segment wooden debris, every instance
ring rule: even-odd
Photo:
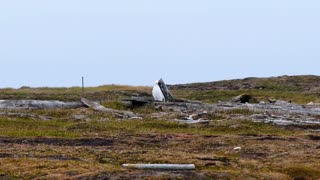
[[[50,109],[61,108],[68,109],[84,107],[84,105],[80,102],[70,102],[54,101],[50,101],[32,100],[0,100],[0,109],[26,109],[30,108],[37,109]]]
[[[137,119],[140,118],[140,117],[132,112],[128,111],[124,111],[116,110],[108,108],[107,108],[96,102],[93,102],[87,99],[83,98],[81,98],[81,102],[88,107],[100,112],[110,113],[111,114],[118,117],[123,118]]]
[[[174,120],[180,123],[189,124],[207,124],[211,122],[208,120],[198,119],[200,120]]]
[[[214,104],[197,103],[189,102],[155,102],[153,103],[156,109],[166,112],[189,113],[197,113],[201,112],[206,111],[210,113],[218,113],[226,111],[235,110],[247,110],[259,115],[244,115],[244,118],[251,119],[254,121],[259,122],[273,123],[279,125],[305,125],[320,124],[320,119],[318,118],[320,115],[320,106],[309,106],[296,104],[285,101],[276,100],[272,103],[256,104],[252,104],[248,103],[246,104],[231,102],[222,102]],[[277,114],[277,117],[272,116],[272,114]],[[262,113],[263,116],[259,116]],[[263,114],[267,114],[267,116],[263,115]],[[189,123],[189,121],[186,122]]]
[[[158,170],[193,170],[195,169],[195,165],[193,164],[123,164],[122,167],[128,168],[141,169]]]
[[[173,96],[169,90],[167,86],[163,80],[164,79],[160,79],[158,83],[159,86],[165,98],[165,101],[168,102],[174,101],[174,97]]]
[[[210,122],[210,121],[206,119],[207,112],[205,111],[200,113],[194,114],[192,114],[187,117],[185,117],[181,120],[176,119],[175,121],[186,124],[209,124]]]

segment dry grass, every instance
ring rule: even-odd
[[[63,88],[65,87],[57,88],[41,87],[37,88],[27,87],[22,87],[18,89],[7,88],[3,89],[0,90],[0,92],[5,93],[11,93],[40,94],[56,94],[63,93],[61,94],[68,93],[79,93],[83,92],[81,87],[77,87]],[[113,90],[122,91],[134,91],[149,92],[151,88],[152,87],[144,86],[133,86],[121,85],[117,85],[111,84],[113,85],[106,85],[95,87],[85,87],[85,91],[88,92],[92,92],[109,91]]]
[[[121,135],[112,135],[99,137],[112,142],[110,145],[96,146],[80,146],[40,144],[34,144],[26,142],[20,144],[16,143],[12,144],[2,144],[0,155],[7,154],[11,156],[4,158],[0,158],[0,165],[3,175],[8,175],[16,177],[71,178],[86,178],[102,174],[116,176],[139,177],[135,173],[127,171],[120,166],[124,163],[195,163],[197,167],[194,175],[204,173],[209,177],[214,177],[218,174],[237,179],[250,178],[262,179],[265,178],[277,179],[280,177],[286,179],[302,176],[312,178],[319,178],[319,168],[320,153],[314,149],[320,145],[300,135],[290,136],[272,136],[260,135],[256,136],[242,135],[201,135],[186,133],[162,133],[146,132],[143,134],[134,134],[127,132]],[[148,171],[134,171],[141,175],[148,175]],[[237,146],[242,146],[242,151],[236,151],[232,149]],[[311,144],[308,148],[301,146],[301,144]],[[172,175],[169,170],[165,175]],[[307,157],[310,161],[305,161]],[[299,152],[299,156],[295,155]]]
[[[312,92],[289,91],[285,91],[277,90],[274,91],[270,90],[218,90],[196,91],[174,90],[176,91],[172,92],[178,97],[188,99],[206,102],[207,103],[216,103],[220,101],[228,101],[237,96],[241,94],[247,94],[251,96],[258,101],[263,101],[268,102],[269,98],[281,100],[292,101],[290,102],[301,104],[306,104],[310,102],[320,103],[320,97],[318,93]]]
[[[98,120],[106,116],[93,111],[80,109],[69,112],[62,110],[25,110],[41,115],[50,115],[56,119],[47,121],[19,118],[0,118],[0,142],[1,146],[0,155],[0,167],[2,176],[16,177],[39,178],[93,178],[110,176],[131,178],[153,177],[157,174],[150,174],[146,171],[137,171],[129,172],[120,166],[124,163],[195,163],[198,169],[192,174],[181,173],[177,175],[169,171],[165,172],[161,177],[182,178],[186,176],[200,177],[204,175],[208,178],[215,178],[220,177],[240,179],[247,178],[264,179],[288,179],[299,176],[314,178],[320,177],[318,173],[320,154],[317,150],[320,146],[320,142],[309,138],[307,132],[300,130],[291,130],[271,125],[243,120],[223,120],[215,116],[209,125],[186,125],[166,120],[160,120],[147,117],[143,120],[117,120],[110,116],[108,121]],[[84,115],[94,118],[89,121],[66,119],[65,116],[72,116],[76,114]],[[225,114],[236,113],[246,114],[251,112],[234,111]],[[242,147],[242,151],[234,151],[233,148],[238,146]]]
[[[80,97],[84,97],[96,100],[116,100],[121,97],[123,91],[129,94],[133,94],[138,92],[147,94],[151,91],[151,87],[146,87],[140,86],[138,87],[134,86],[112,85],[104,85],[106,86],[92,87],[87,87],[83,93],[81,87],[61,88],[49,88],[45,87],[41,88],[26,88],[26,87],[18,89],[9,89],[11,88],[4,89],[0,89],[0,99],[25,99],[48,100],[52,100],[73,101],[79,101]]]

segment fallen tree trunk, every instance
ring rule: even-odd
[[[30,108],[39,109],[46,109],[63,108],[68,109],[84,107],[83,103],[79,102],[71,102],[53,101],[49,101],[31,100],[0,100],[0,109],[26,109]]]
[[[139,116],[133,113],[134,112],[126,111],[115,110],[113,109],[107,108],[96,102],[93,102],[87,99],[83,98],[81,98],[81,102],[86,105],[86,106],[95,110],[101,112],[109,113],[115,116],[123,118],[139,118]]]
[[[195,169],[195,165],[193,164],[123,164],[122,166],[126,168],[142,169],[157,170],[193,170]]]

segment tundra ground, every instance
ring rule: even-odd
[[[210,123],[192,125],[180,124],[171,120],[182,117],[176,113],[169,113],[159,116],[162,112],[151,107],[143,107],[131,110],[143,116],[143,119],[131,120],[118,119],[110,115],[84,108],[72,109],[34,110],[30,109],[20,110],[1,110],[0,123],[0,179],[127,179],[295,179],[320,179],[320,127],[315,125],[311,127],[283,126],[254,122],[244,119],[229,118],[252,113],[248,111],[227,111],[208,115]],[[99,100],[103,105],[117,109],[127,109],[116,101],[125,96],[135,95],[150,96],[149,87],[137,87],[107,86],[89,89],[82,95],[79,88],[66,89],[68,88],[54,89],[47,88],[37,89],[24,88],[19,90],[5,89],[0,91],[1,99],[44,99],[77,100],[82,96],[95,100]],[[315,93],[293,90],[283,90],[280,95],[279,90],[218,90],[226,95],[220,100],[232,98],[231,96],[238,95],[239,91],[255,95],[262,99],[282,97],[284,101],[292,97],[293,101],[304,103],[310,100],[315,102],[319,100]],[[193,163],[197,166],[195,171],[158,171],[125,169],[120,166],[125,163]],[[202,93],[198,90],[193,91],[180,89],[175,89],[173,93],[178,97],[210,102],[215,102],[220,98],[214,95],[216,90],[211,91],[207,90]],[[233,150],[239,146],[242,150]],[[304,93],[311,93],[305,97]],[[35,116],[25,116],[26,114]]]

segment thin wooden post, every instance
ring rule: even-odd
[[[84,92],[84,77],[82,77],[82,92]]]

